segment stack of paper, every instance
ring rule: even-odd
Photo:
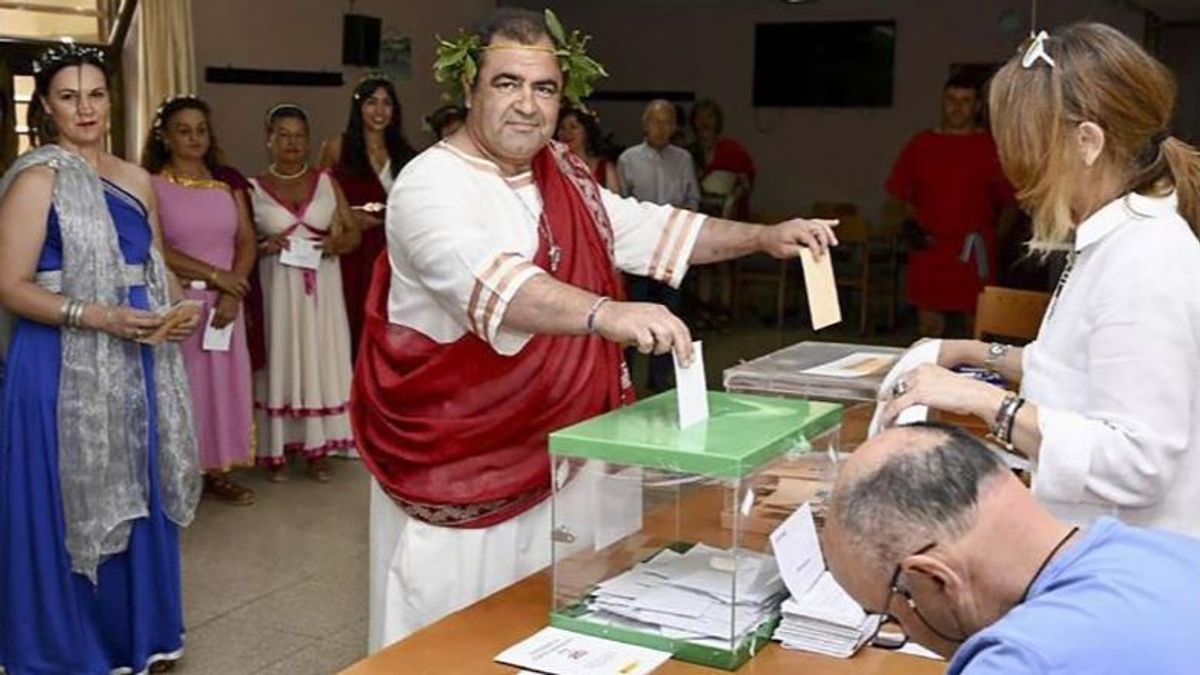
[[[762,625],[777,616],[785,591],[777,565],[772,557],[748,550],[728,551],[698,543],[684,554],[667,549],[630,570],[600,583],[589,599],[590,613],[584,617],[591,621],[724,649],[739,644]]]
[[[880,620],[880,616],[867,614],[838,584],[826,569],[815,526],[811,506],[805,503],[772,533],[771,540],[778,565],[785,583],[792,595],[782,606],[783,618],[774,635],[784,648],[808,651],[840,658],[848,658],[874,635]]]

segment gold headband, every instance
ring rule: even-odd
[[[483,48],[483,51],[515,50],[522,51],[542,52],[550,54],[556,54],[556,50],[552,47],[533,45],[526,45],[511,43],[506,44],[496,45],[493,44]]]

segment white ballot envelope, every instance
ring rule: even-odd
[[[205,329],[202,340],[202,349],[205,351],[211,351],[228,352],[231,347],[231,343],[233,335],[233,329],[236,321],[231,322],[222,328],[214,328],[213,323],[216,312],[215,308],[210,311],[205,325]]]
[[[289,247],[280,252],[280,264],[305,269],[315,270],[319,269],[322,254],[319,241],[296,237],[289,237]]]

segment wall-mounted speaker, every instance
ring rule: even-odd
[[[373,67],[378,66],[382,19],[376,17],[354,14],[345,14],[343,28],[343,45],[342,56],[344,65],[367,66]]]

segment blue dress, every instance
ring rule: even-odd
[[[148,517],[134,521],[127,551],[106,560],[99,567],[97,585],[71,571],[65,540],[58,466],[57,407],[61,347],[60,328],[21,319],[16,322],[7,356],[0,422],[0,569],[0,665],[11,675],[140,673],[156,660],[178,657],[184,645],[178,529],[164,514],[159,496],[158,447],[155,415],[150,415],[148,471]],[[120,247],[128,264],[147,262],[153,240],[144,205],[112,183],[104,182],[105,199],[119,235]],[[61,269],[62,243],[57,214],[51,209],[38,271]],[[150,411],[154,411],[155,389],[152,349],[141,349]],[[150,307],[145,286],[129,288],[129,305],[144,309]]]

